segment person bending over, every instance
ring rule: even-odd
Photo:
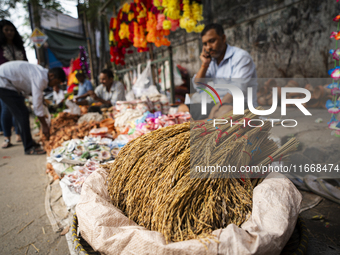
[[[32,155],[44,154],[47,153],[36,145],[32,138],[29,121],[29,112],[25,104],[25,99],[23,95],[32,95],[34,112],[41,124],[43,133],[49,140],[49,127],[44,117],[43,92],[48,86],[53,87],[63,83],[66,79],[63,69],[58,67],[48,70],[40,66],[23,61],[11,61],[0,66],[0,99],[6,104],[10,111],[17,121],[25,152],[25,154]]]

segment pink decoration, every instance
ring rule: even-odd
[[[163,14],[158,14],[157,17],[157,25],[156,29],[158,30],[162,30],[163,28],[163,22],[165,19],[165,15]]]

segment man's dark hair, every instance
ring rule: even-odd
[[[50,68],[49,73],[52,73],[53,74],[55,79],[58,79],[62,81],[60,82],[64,82],[66,81],[66,77],[65,73],[63,69],[59,67],[56,67],[51,69]]]
[[[82,72],[77,72],[75,76],[78,77],[82,77],[86,78],[85,74]]]
[[[203,37],[209,30],[214,29],[219,36],[223,36],[224,35],[224,31],[222,25],[215,23],[211,23],[213,24],[209,24],[206,26],[205,27],[201,33],[201,37]]]
[[[114,77],[113,72],[109,69],[105,69],[101,71],[101,73],[106,74],[108,78],[113,78]]]

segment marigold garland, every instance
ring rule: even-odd
[[[117,64],[125,65],[124,58],[126,52],[126,48],[132,46],[136,47],[138,52],[148,51],[147,43],[154,43],[156,47],[165,46],[169,46],[170,42],[166,36],[170,35],[170,30],[175,31],[180,27],[184,29],[189,33],[194,32],[199,33],[204,29],[204,25],[199,22],[203,20],[203,6],[199,0],[135,0],[130,3],[125,3],[119,11],[116,18],[111,18],[109,36],[111,61]]]

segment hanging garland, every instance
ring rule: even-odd
[[[333,82],[326,87],[330,89],[333,96],[332,100],[328,100],[326,103],[326,107],[331,115],[331,119],[328,123],[330,129],[335,129],[335,136],[340,137],[340,121],[336,118],[336,114],[340,113],[340,89],[339,85],[340,73],[340,48],[338,48],[338,41],[340,38],[340,33],[339,29],[340,23],[340,15],[338,15],[332,20],[338,23],[337,28],[337,32],[332,32],[330,38],[335,38],[336,42],[335,50],[330,50],[331,55],[334,60],[334,68],[329,70],[328,73],[332,78]],[[337,61],[339,61],[339,66],[337,66]]]
[[[111,62],[117,64],[125,65],[124,57],[126,53],[132,53],[133,51],[127,52],[126,48],[133,46],[137,48],[137,52],[141,52],[148,51],[147,43],[154,43],[156,47],[165,46],[170,46],[171,43],[167,37],[171,31],[175,31],[180,27],[184,29],[189,33],[194,32],[199,33],[204,29],[204,25],[200,23],[203,19],[203,6],[200,0],[134,0],[133,2],[124,4],[118,12],[117,16],[110,19],[110,31],[109,35]]]

